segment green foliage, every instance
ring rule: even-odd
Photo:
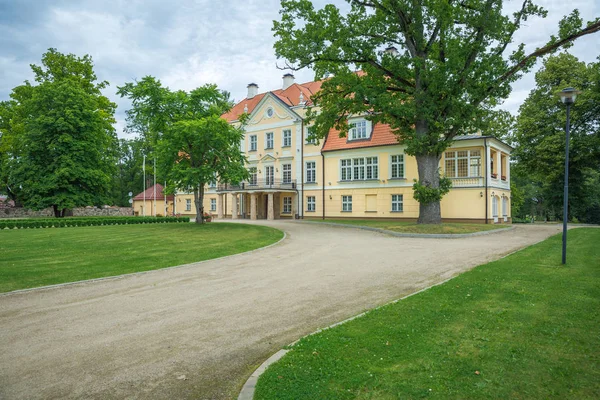
[[[13,89],[10,101],[0,104],[0,177],[5,190],[29,209],[41,209],[52,206],[58,214],[64,215],[64,210],[78,206],[99,205],[105,202],[114,168],[116,137],[113,126],[116,105],[102,95],[101,90],[107,87],[108,82],[98,82],[94,71],[91,56],[77,57],[72,54],[64,55],[52,48],[42,56],[42,66],[32,65],[36,84],[27,82]]]
[[[449,178],[439,175],[439,187],[434,187],[430,185],[424,184],[420,181],[414,180],[413,188],[414,192],[413,196],[419,203],[424,204],[428,204],[441,201],[444,195],[446,195],[450,190],[452,186],[452,182]]]
[[[600,20],[583,27],[576,11],[560,22],[560,37],[551,39],[547,45],[530,54],[525,53],[523,44],[510,47],[515,33],[528,18],[546,16],[546,11],[529,0],[523,2],[522,8],[511,16],[502,14],[503,2],[483,0],[462,1],[400,0],[391,1],[373,0],[362,1],[348,0],[350,11],[346,14],[332,4],[316,10],[310,0],[281,0],[281,19],[274,22],[273,29],[277,38],[275,49],[277,57],[286,59],[286,66],[292,69],[313,67],[317,79],[327,78],[318,93],[311,98],[320,110],[308,112],[309,119],[314,121],[315,134],[322,138],[334,127],[344,135],[348,132],[348,116],[366,114],[370,121],[389,124],[410,155],[439,156],[451,143],[454,136],[490,127],[497,105],[510,94],[511,84],[534,66],[537,58],[554,51],[580,36],[600,30]],[[424,169],[429,176],[420,176],[418,180],[434,182],[437,178],[433,170]],[[391,44],[398,49],[397,54],[383,50]],[[506,48],[516,48],[509,53]]]
[[[167,223],[191,222],[189,217],[89,217],[76,217],[74,218],[66,218],[58,220],[57,219],[43,218],[11,220],[0,220],[0,229],[14,229],[35,228],[68,227],[98,226],[115,225]]]
[[[229,93],[220,90],[214,85],[209,84],[195,89],[188,93],[183,91],[171,91],[153,77],[145,77],[140,82],[127,84],[119,88],[119,94],[132,100],[133,108],[127,111],[128,130],[140,132],[151,144],[159,163],[159,169],[167,181],[167,192],[178,190],[194,193],[196,206],[197,222],[202,224],[204,188],[206,184],[216,181],[221,183],[238,182],[247,177],[247,171],[244,166],[245,159],[238,146],[243,137],[243,131],[219,117],[230,109]]]
[[[525,204],[531,203],[535,197],[535,207],[527,207],[527,214],[543,215],[548,219],[561,218],[562,213],[564,178],[566,108],[560,101],[558,94],[563,88],[570,86],[582,90],[571,110],[569,181],[569,216],[585,222],[588,218],[588,209],[599,203],[600,194],[600,117],[600,63],[585,64],[566,52],[549,58],[536,76],[536,87],[522,105],[514,133],[513,141],[519,144],[512,155],[517,162],[514,171],[515,182],[525,193]]]
[[[132,139],[120,139],[118,145],[118,152],[117,169],[112,181],[111,192],[111,204],[123,207],[130,206],[128,193],[132,192],[134,196],[142,192],[144,188],[143,175],[143,154],[149,152],[146,141],[142,138],[136,138]],[[152,182],[153,178],[150,168],[147,174],[148,182]]]

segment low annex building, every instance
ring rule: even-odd
[[[220,217],[262,219],[297,218],[388,218],[414,220],[418,218],[419,204],[413,197],[413,179],[418,179],[416,158],[407,155],[389,126],[384,124],[373,124],[362,116],[349,117],[351,128],[347,137],[339,137],[338,131],[332,130],[323,141],[310,140],[310,128],[305,121],[307,107],[311,105],[311,96],[319,90],[321,82],[295,83],[293,75],[285,74],[282,89],[259,93],[257,84],[249,83],[247,97],[238,103],[223,118],[236,125],[241,114],[248,113],[249,117],[240,149],[247,156],[250,179],[237,185],[213,184],[208,186],[205,195],[205,211]],[[441,203],[442,220],[446,221],[511,223],[510,196],[510,146],[491,136],[476,134],[459,136],[441,158],[440,169],[454,184]],[[192,194],[178,193],[175,202],[176,213],[195,215]]]
[[[143,192],[138,194],[133,197],[133,204],[134,215],[139,216],[165,216],[174,214],[174,205],[175,195],[166,195],[163,191],[163,187],[161,184],[157,184],[150,187]]]

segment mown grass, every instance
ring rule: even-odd
[[[446,283],[396,303],[377,309],[358,319],[303,339],[279,362],[271,366],[258,382],[255,399],[421,399],[600,399],[600,233],[600,229],[580,228],[569,232],[567,267],[561,266],[561,239],[559,235],[503,259],[480,266]]]
[[[275,242],[283,237],[282,231],[263,226],[223,223],[195,224],[182,223],[178,224],[160,224],[128,225],[35,229],[0,230],[0,292],[117,275],[163,268],[230,255],[262,247]]]
[[[411,222],[378,220],[370,219],[356,219],[328,218],[324,220],[314,220],[317,222],[334,223],[338,223],[359,226],[364,226],[388,230],[396,232],[406,233],[429,234],[457,234],[472,233],[497,229],[505,228],[509,227],[505,225],[483,224],[451,223],[445,223],[437,225],[427,224],[419,224]]]

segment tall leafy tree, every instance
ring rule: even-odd
[[[577,38],[600,30],[600,19],[584,25],[576,10],[560,22],[558,37],[551,37],[546,45],[529,54],[525,53],[523,44],[517,45],[514,51],[507,51],[515,33],[529,17],[546,16],[546,11],[529,0],[524,0],[520,9],[511,16],[502,14],[503,0],[346,0],[352,8],[345,15],[333,4],[317,11],[309,0],[282,0],[281,19],[274,22],[276,56],[286,59],[286,67],[296,70],[312,66],[318,79],[328,77],[318,94],[312,98],[320,109],[320,113],[309,113],[309,118],[314,119],[315,131],[322,138],[333,126],[346,135],[349,115],[367,113],[370,120],[390,124],[408,153],[417,158],[419,180],[415,184],[415,197],[420,203],[419,223],[437,223],[441,222],[440,201],[447,188],[445,184],[440,185],[438,166],[442,154],[456,135],[475,131],[486,126],[495,107],[509,95],[512,83],[534,66],[536,59],[569,44]]]
[[[170,90],[153,77],[145,77],[140,82],[128,83],[119,89],[119,94],[132,100],[133,108],[127,111],[128,129],[142,134],[151,145],[158,160],[160,173],[166,177],[168,191],[181,190],[194,193],[197,223],[203,223],[204,210],[203,205],[205,185],[211,182],[218,181],[222,183],[237,182],[248,176],[244,165],[246,160],[239,147],[243,136],[242,130],[230,124],[220,117],[232,107],[228,92],[219,90],[216,85],[208,84],[188,92]]]
[[[574,216],[581,220],[588,218],[588,210],[599,203],[594,187],[599,184],[597,176],[600,171],[600,62],[586,64],[567,52],[546,59],[542,68],[536,75],[536,86],[520,108],[513,140],[518,144],[513,156],[518,163],[515,171],[521,182],[538,188],[538,202],[543,202],[544,206],[541,211],[552,218],[562,210],[564,178],[566,109],[559,99],[558,94],[565,87],[577,87],[581,92],[571,110],[571,133],[569,175],[569,203],[570,217]]]
[[[143,154],[149,152],[145,147],[145,141],[141,138],[135,138],[131,139],[119,139],[116,172],[114,176],[111,191],[112,203],[123,207],[130,206],[128,193],[131,192],[135,195],[143,191],[144,187],[143,176]],[[153,181],[152,169],[148,169],[147,178],[149,179],[147,183]]]
[[[4,187],[27,207],[34,209],[53,207],[56,217],[63,217],[66,210],[75,207],[95,204],[99,205],[106,201],[114,168],[116,136],[113,126],[116,105],[100,92],[109,85],[107,81],[98,81],[93,69],[93,62],[89,55],[78,57],[72,54],[63,54],[54,49],[49,49],[42,57],[42,66],[31,65],[35,78],[35,83],[26,82],[12,90],[11,100],[0,105],[0,126],[2,138],[2,178]]]

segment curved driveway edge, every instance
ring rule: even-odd
[[[456,234],[429,234],[407,233],[397,232],[389,230],[361,225],[346,224],[329,222],[323,222],[299,221],[300,223],[317,224],[334,226],[348,228],[352,228],[384,233],[389,235],[398,237],[417,238],[446,239],[455,239],[486,235],[514,230],[516,227],[514,226],[470,233]]]
[[[284,348],[275,353],[261,364],[251,375],[242,387],[237,400],[253,400],[257,382],[260,377],[267,369],[271,365],[277,362],[293,349]],[[304,338],[314,335],[327,330],[344,324],[359,318],[374,310],[396,303],[437,286],[447,283],[460,275],[456,275],[445,280],[419,290],[402,297],[376,307],[356,315],[323,328],[318,329],[298,339],[291,343],[286,347],[294,345]],[[508,256],[529,247],[535,243],[530,244],[530,245],[500,257],[500,259]],[[335,225],[348,226],[345,224],[337,224]],[[503,230],[511,230],[516,228],[514,228]],[[383,230],[385,233],[390,231]]]
[[[524,226],[508,232],[453,240],[392,237],[376,232],[286,221],[259,222],[279,229],[287,233],[286,239],[277,246],[196,264],[194,268],[173,268],[82,285],[69,285],[57,290],[35,290],[0,297],[0,389],[0,399],[160,399],[164,398],[221,400],[237,398],[243,383],[263,361],[288,344],[312,332],[445,280],[473,267],[495,259],[560,232],[559,226]]]
[[[35,291],[47,290],[69,286],[88,284],[110,280],[120,279],[128,277],[153,273],[166,270],[189,267],[194,267],[209,262],[225,259],[243,254],[256,252],[278,245],[286,239],[287,235],[285,231],[279,230],[283,233],[283,237],[278,241],[265,246],[243,252],[232,254],[225,256],[210,259],[184,264],[150,270],[97,278],[83,280],[71,282],[67,282],[51,285],[42,286],[5,292],[0,293],[0,297]]]

